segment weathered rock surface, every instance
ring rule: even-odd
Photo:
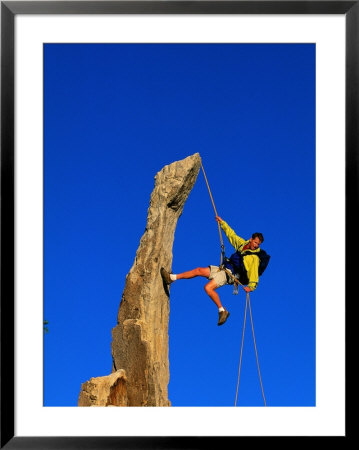
[[[112,376],[121,372],[125,378],[122,385],[127,393],[119,395],[120,401],[128,406],[170,406],[168,395],[169,371],[168,345],[169,303],[169,291],[162,281],[159,270],[162,266],[171,270],[172,262],[172,251],[176,226],[188,196],[193,187],[199,173],[201,162],[200,155],[198,153],[164,167],[155,177],[155,186],[151,195],[147,218],[147,224],[139,245],[133,265],[127,276],[118,314],[116,327],[112,331],[112,345],[113,373],[107,377],[92,378],[89,382],[83,384],[78,406],[86,406],[85,402],[91,401],[96,403],[100,397],[96,392],[101,390],[100,385],[102,383],[107,386],[112,383]],[[107,405],[107,400],[100,400]],[[103,391],[109,391],[106,386]]]
[[[82,384],[78,402],[78,406],[128,406],[127,392],[126,383],[127,381],[124,370],[119,370],[107,376],[102,377],[92,378],[88,381]]]

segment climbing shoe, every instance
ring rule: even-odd
[[[163,280],[166,284],[170,284],[174,281],[172,279],[171,281],[170,274],[162,267],[160,271]]]
[[[219,326],[225,323],[228,318],[230,314],[227,310],[225,310],[220,312],[219,311],[219,315],[218,326]]]

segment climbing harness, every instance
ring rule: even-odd
[[[236,393],[234,406],[237,406],[238,393],[241,370],[243,351],[244,340],[247,312],[248,306],[249,308],[250,318],[252,330],[252,333],[257,363],[257,367],[264,405],[267,406],[265,397],[264,392],[261,374],[257,349],[255,337],[253,319],[249,293],[247,291],[246,299],[243,328],[238,372]],[[220,269],[224,270],[227,275],[233,282],[234,287],[233,294],[238,294],[238,285],[244,286],[235,275],[229,269],[225,267],[224,263],[225,257],[225,252],[221,228],[218,221],[218,225],[221,247],[221,256]],[[207,178],[202,162],[201,161],[201,166],[214,210],[216,217],[218,215],[213,198]]]

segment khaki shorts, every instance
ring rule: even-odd
[[[232,282],[228,282],[226,272],[223,270],[219,270],[221,269],[217,266],[211,265],[209,266],[210,270],[210,274],[208,279],[210,280],[214,280],[216,282],[217,286],[217,287],[221,287],[227,284],[233,284]]]

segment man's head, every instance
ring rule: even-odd
[[[252,236],[249,240],[249,245],[251,250],[253,250],[257,249],[264,240],[264,238],[262,234],[257,232],[255,234],[254,232]]]

